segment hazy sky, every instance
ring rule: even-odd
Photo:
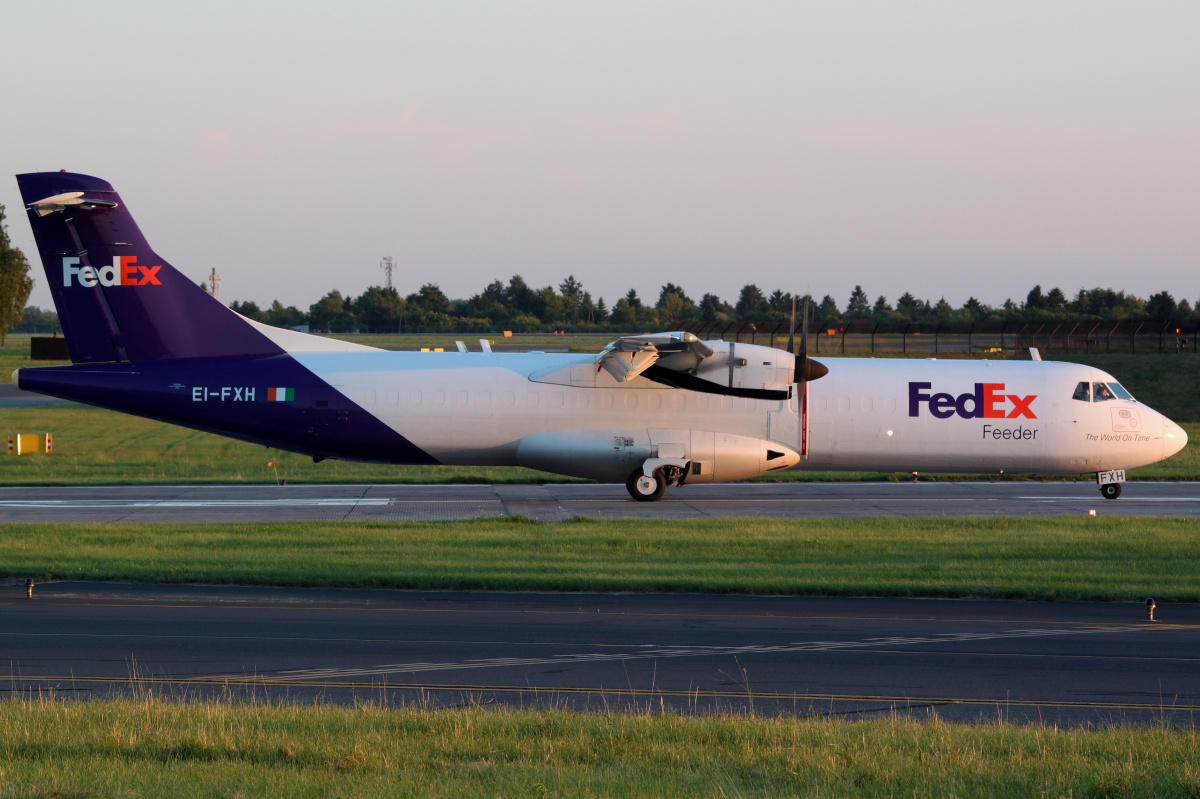
[[[893,301],[905,290],[958,305],[972,295],[995,305],[1030,288],[1111,286],[1145,296],[1164,289],[1195,303],[1200,294],[1200,5],[1192,2],[736,2],[362,2],[0,2],[0,194],[14,242],[38,262],[12,174],[62,168],[102,176],[118,188],[156,252],[199,281],[214,266],[222,276],[221,299],[308,305],[333,287],[352,295],[384,280],[379,259],[390,252],[400,263],[396,286],[405,294],[430,281],[459,298],[518,272],[534,285],[557,284],[569,273],[610,304],[632,286],[652,301],[666,281],[733,301],[742,284],[834,295],[843,306],[855,284]],[[31,303],[51,304],[41,269]]]

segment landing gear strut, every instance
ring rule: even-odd
[[[1110,499],[1110,500],[1118,498],[1122,492],[1122,488],[1120,483],[1108,483],[1100,486],[1100,492],[1105,499]]]

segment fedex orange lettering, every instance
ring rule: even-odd
[[[162,265],[143,266],[136,263],[138,256],[114,256],[112,264],[98,269],[90,265],[80,266],[80,257],[63,257],[63,287],[71,287],[77,278],[78,285],[92,287],[98,284],[105,287],[120,286],[162,285],[157,275]]]

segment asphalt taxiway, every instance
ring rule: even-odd
[[[169,696],[250,696],[283,700],[448,705],[476,702],[596,708],[666,706],[689,710],[860,716],[895,712],[962,720],[1003,719],[1073,725],[1120,721],[1193,725],[1200,700],[1200,605],[1160,606],[1153,624],[1139,603],[1042,603],[900,599],[426,592],[53,583],[36,586],[32,600],[16,585],[0,589],[0,637],[9,666],[9,692],[101,696],[149,690]]]
[[[1200,517],[1200,482],[1128,482],[1120,499],[1103,500],[1094,484],[1079,482],[966,482],[697,484],[669,490],[662,501],[648,504],[632,501],[623,486],[598,484],[474,485],[98,486],[0,487],[0,521],[109,522],[189,522],[371,519],[401,521],[451,520],[520,515],[545,521],[559,521],[575,517],[692,519],[716,517],[826,518],[873,516],[1007,516],[1026,517],[1079,514]]]

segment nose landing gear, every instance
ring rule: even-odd
[[[652,476],[646,476],[640,467],[631,474],[626,483],[627,489],[634,500],[645,502],[658,501],[663,495],[666,488],[666,480],[661,469],[655,470]]]
[[[1108,483],[1100,486],[1100,492],[1105,499],[1116,499],[1122,494],[1122,487],[1120,483]]]
[[[677,461],[673,459],[651,459],[631,473],[626,483],[627,489],[634,500],[646,502],[660,500],[669,485],[683,486],[690,469],[690,461]]]

